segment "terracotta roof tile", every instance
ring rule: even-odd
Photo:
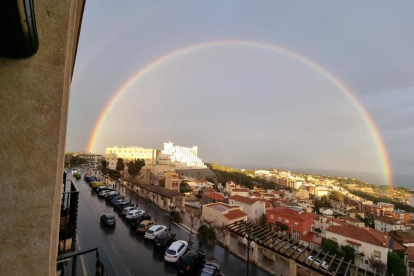
[[[223,195],[213,192],[214,193],[209,193],[203,196],[205,197],[216,200],[221,201],[225,201],[226,199]]]
[[[347,210],[348,213],[365,213],[362,211],[360,211],[354,208]]]
[[[266,211],[268,212],[276,214],[279,214],[283,216],[292,218],[297,220],[304,221],[308,220],[309,219],[313,219],[314,214],[312,213],[306,212],[304,211],[298,212],[294,210],[293,211],[291,207],[282,206],[278,206],[278,207],[273,208]]]
[[[261,201],[265,203],[265,208],[271,208],[272,206],[271,202],[265,199],[259,199],[259,201]]]
[[[225,214],[222,215],[227,218],[229,220],[233,220],[239,218],[248,217],[246,216],[248,215],[239,209],[235,209],[237,210],[233,210],[229,211]]]
[[[303,235],[299,236],[299,240],[302,240],[306,242],[314,244],[320,246],[322,241],[322,238],[317,235],[317,234],[310,232],[306,235]]]
[[[242,202],[247,204],[252,205],[258,201],[260,200],[257,198],[251,198],[238,195],[235,195],[229,198],[230,199],[236,201]]]
[[[404,254],[406,255],[406,258],[412,261],[414,261],[414,246],[410,246],[405,250]]]
[[[234,192],[249,192],[249,189],[245,188],[236,188],[231,190]]]
[[[400,221],[394,218],[385,216],[374,216],[375,220],[377,220],[383,222],[387,224],[397,225],[398,223],[398,225],[403,224]]]
[[[385,235],[383,233],[371,228],[358,227],[351,225],[345,225],[341,226],[331,226],[326,229],[327,232],[330,232],[354,239],[360,241],[379,246],[384,247],[388,247],[389,236]]]

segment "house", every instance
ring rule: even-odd
[[[203,189],[204,188],[214,188],[214,183],[212,183],[208,181],[205,179],[198,179],[196,182],[199,187],[199,188]]]
[[[341,226],[331,226],[326,229],[326,238],[334,241],[343,246],[348,245],[352,246],[356,250],[355,265],[363,269],[373,272],[375,271],[369,266],[369,260],[372,256],[375,260],[379,260],[385,264],[387,264],[387,260],[388,248],[390,240],[390,237],[379,231],[370,228],[351,226],[353,225],[345,225]]]
[[[320,209],[319,207],[319,211],[322,215],[327,216],[333,216],[333,210],[330,209],[325,207],[321,207]]]
[[[180,191],[180,181],[181,181],[177,174],[173,173],[174,174],[167,174],[165,177],[165,188],[178,192]]]
[[[277,227],[283,224],[289,226],[288,233],[294,237],[298,237],[304,235],[314,230],[313,213],[309,213],[302,210],[302,208],[292,207],[280,206],[267,210],[267,221]]]
[[[348,205],[341,202],[333,202],[332,205],[331,209],[332,209],[334,214],[337,215],[348,215],[348,210],[353,209],[353,207]]]
[[[364,222],[352,217],[348,216],[338,216],[337,219],[348,224],[359,227],[365,227],[365,223]]]
[[[365,214],[364,212],[354,208],[347,210],[347,215],[353,218],[356,218],[357,214],[358,215],[363,218],[365,218]]]
[[[398,210],[393,210],[393,212],[391,214],[394,218],[398,220],[407,224],[409,223],[411,219],[410,217],[410,213]]]
[[[310,194],[308,190],[304,189],[302,187],[296,191],[295,192],[295,197],[299,199],[309,199],[309,196]]]
[[[231,196],[238,195],[248,197],[249,195],[249,189],[247,188],[233,188],[229,190],[231,191],[230,192],[229,195]]]
[[[406,268],[407,274],[405,275],[410,276],[414,276],[414,246],[410,246],[405,250],[404,255],[404,264]]]
[[[333,226],[337,226],[346,225],[346,223],[332,217],[328,217],[320,215],[315,214],[313,215],[314,225],[314,230],[320,233],[322,237],[325,237],[325,231],[328,227]]]
[[[266,208],[265,203],[259,199],[255,198],[250,198],[237,195],[235,195],[229,198],[229,204],[232,205],[236,205],[241,206],[243,207],[243,211],[248,215],[248,221],[250,222],[257,223],[261,215],[262,215],[266,212]]]
[[[399,230],[405,230],[405,226],[404,222],[402,222],[392,217],[382,216],[374,216],[375,224],[375,229],[382,232],[387,232]]]
[[[317,234],[312,232],[309,232],[309,233],[305,235],[299,236],[299,240],[302,245],[307,246],[309,245],[311,247],[309,248],[320,247],[322,242],[322,238]]]
[[[274,196],[276,198],[283,198],[285,196],[285,192],[283,191],[271,191],[271,192]]]
[[[216,203],[208,204],[202,206],[202,217],[204,221],[213,222],[217,225],[227,225],[240,220],[247,221],[248,216],[243,211],[243,207],[235,205],[230,205],[223,203],[220,202]]]
[[[214,192],[208,192],[210,193],[205,193],[203,197],[200,202],[202,204],[207,204],[219,202],[227,203],[227,198],[226,198],[221,194]]]
[[[262,197],[267,200],[271,200],[269,201],[276,199],[280,197],[276,197],[276,195],[272,193],[265,193],[261,195],[263,196]]]

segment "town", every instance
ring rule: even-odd
[[[231,231],[233,226],[244,224],[274,233],[286,236],[290,241],[283,245],[298,254],[307,249],[315,251],[304,260],[306,264],[331,271],[335,275],[346,275],[340,273],[356,273],[348,267],[343,268],[334,261],[335,256],[359,269],[382,275],[387,270],[396,275],[409,274],[414,272],[414,210],[414,194],[395,191],[397,204],[403,206],[405,211],[388,202],[375,202],[354,194],[360,192],[373,194],[372,187],[362,187],[348,179],[347,184],[339,178],[299,174],[287,171],[258,169],[254,170],[236,169],[215,164],[205,164],[198,156],[198,148],[178,146],[171,142],[166,142],[162,150],[133,147],[107,147],[105,155],[85,153],[71,153],[66,156],[67,166],[75,166],[70,162],[96,164],[89,169],[90,174],[110,186],[121,185],[171,214],[174,205],[175,221],[193,233],[203,224],[210,226],[217,231],[222,227],[227,227]],[[294,271],[286,256],[261,245],[261,249],[253,251],[251,261],[266,271],[273,274],[276,265],[290,268],[291,276],[297,273],[306,275],[306,270],[298,263]],[[239,248],[243,243],[243,239],[236,230],[218,238],[217,242],[238,256],[245,255]],[[192,223],[194,214],[198,214],[199,221]],[[237,180],[247,178],[251,179],[238,184]],[[319,257],[317,252],[324,252],[327,257]],[[256,240],[258,249],[260,240]]]

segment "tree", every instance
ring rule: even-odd
[[[118,172],[124,170],[125,166],[123,159],[124,158],[118,158],[117,160],[116,169]]]
[[[191,239],[192,238],[193,230],[194,226],[200,221],[201,217],[201,215],[197,213],[191,212],[190,215],[190,227],[189,240],[188,240],[190,248],[192,244],[193,243]]]
[[[282,231],[288,231],[289,227],[288,225],[284,224],[283,223],[278,221],[276,224],[278,229],[280,229]]]
[[[263,227],[265,227],[267,223],[267,218],[266,214],[263,213],[260,217],[259,220],[259,225]]]
[[[139,173],[141,170],[144,165],[145,167],[145,160],[143,159],[135,159],[134,165],[135,164],[136,173]]]
[[[330,195],[329,194],[329,199],[334,200],[332,201],[343,202],[344,200],[344,196],[340,193],[337,191],[332,191]]]
[[[214,259],[214,248],[216,243],[225,235],[226,231],[228,231],[226,226],[224,225],[213,227],[209,227],[205,225],[201,225],[198,230],[198,234],[202,239],[213,247],[212,250],[212,255],[211,259],[215,260]]]
[[[106,167],[110,164],[105,160],[102,160],[101,164],[102,166],[102,168],[108,168]]]
[[[393,252],[388,252],[387,267],[389,274],[398,275],[406,275],[406,272],[404,268],[404,261],[397,253]]]
[[[171,211],[169,214],[169,215],[174,222],[178,223],[182,222],[182,220],[179,212],[177,211]]]
[[[322,241],[321,245],[322,249],[326,252],[330,252],[332,254],[337,254],[337,256],[340,251],[339,252],[339,247],[338,243],[330,239],[323,238]]]
[[[374,269],[375,273],[378,274],[383,275],[385,272],[387,268],[387,265],[379,259],[375,258],[372,255],[368,260],[368,262],[371,268]]]
[[[131,175],[136,175],[138,173],[136,169],[135,163],[132,161],[130,161],[127,166],[128,166],[128,174]]]
[[[346,262],[350,262],[353,263],[355,259],[355,250],[352,246],[348,245],[343,246],[342,244],[341,248],[341,252],[342,251],[344,255],[344,259]]]
[[[190,188],[188,188],[186,183],[180,183],[180,192],[183,193],[191,192],[193,190]]]

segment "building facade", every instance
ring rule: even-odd
[[[164,148],[162,151],[163,154],[169,155],[171,159],[171,163],[175,164],[177,168],[207,168],[207,167],[198,156],[198,149],[195,145],[191,148],[174,145],[171,141],[164,144]]]
[[[115,169],[118,157],[124,159],[124,163],[138,159],[144,159],[146,164],[155,164],[157,156],[157,151],[154,149],[146,149],[139,147],[135,146],[127,147],[121,147],[115,146],[106,148],[105,160],[110,163],[108,165],[110,169]]]
[[[243,212],[243,206],[230,205],[223,203],[211,203],[213,204],[202,205],[202,214],[203,220],[214,223],[217,225],[227,225],[240,220],[247,221],[247,214]]]
[[[289,226],[288,233],[295,237],[298,237],[302,235],[306,235],[310,232],[314,230],[313,213],[309,213],[304,211],[300,208],[292,207],[280,206],[267,210],[267,221],[272,224],[276,226],[279,224],[283,224]]]
[[[257,223],[261,215],[265,214],[266,210],[265,202],[257,198],[250,198],[237,195],[236,195],[229,198],[229,204],[232,205],[242,206],[244,211],[248,216],[248,221],[253,223]]]

